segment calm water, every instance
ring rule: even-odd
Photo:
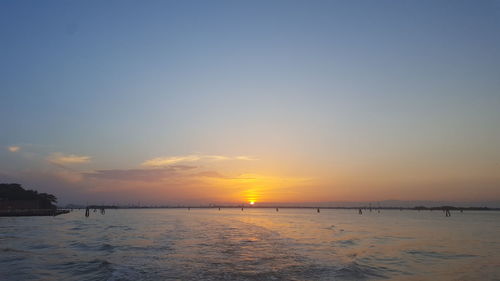
[[[396,211],[366,212],[361,216],[354,210],[322,210],[319,214],[310,209],[280,209],[279,213],[272,209],[224,209],[220,211],[216,209],[151,209],[147,210],[108,210],[104,216],[93,212],[88,219],[84,217],[84,210],[56,217],[34,217],[0,218],[0,280],[371,280],[375,279],[394,280],[500,280],[500,212],[455,212],[448,218],[439,211]]]

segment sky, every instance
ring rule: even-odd
[[[194,204],[258,202],[316,202],[397,200],[500,201],[500,1],[355,0],[343,1],[268,1],[71,1],[27,1],[2,0],[0,6],[0,182],[17,182],[27,188],[55,194],[61,203]]]

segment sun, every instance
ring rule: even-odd
[[[249,201],[249,202],[250,205],[254,205],[255,203],[255,201]]]

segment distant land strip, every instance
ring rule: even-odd
[[[110,205],[90,205],[86,206],[80,205],[74,205],[72,206],[67,206],[62,209],[83,209],[87,208],[92,209],[187,209],[185,208],[194,209],[212,209],[216,208],[227,209],[277,209],[333,209],[360,210],[358,209],[367,210],[415,210],[419,211],[424,210],[445,210],[468,211],[500,211],[500,208],[478,207],[465,207],[449,206],[427,207],[423,206],[407,207],[393,207],[389,206],[379,207],[359,206],[337,207],[328,206],[330,207],[298,206],[282,206],[278,205],[274,206],[260,206],[238,205],[212,205],[208,206],[192,205],[162,206],[132,206]]]

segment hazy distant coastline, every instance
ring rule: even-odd
[[[103,208],[108,209],[181,209],[189,208],[198,209],[209,209],[216,208],[227,209],[240,208],[263,209],[271,209],[275,208],[286,209],[351,209],[355,210],[359,209],[370,210],[415,210],[419,211],[423,210],[427,210],[431,211],[436,210],[446,210],[469,211],[499,211],[500,208],[496,207],[467,206],[467,207],[458,205],[426,206],[423,205],[410,207],[392,206],[371,206],[367,205],[339,206],[314,206],[292,205],[269,205],[271,204],[252,206],[247,204],[233,205],[153,205],[89,205],[89,206],[74,204],[70,204],[63,207],[66,209],[82,209],[86,208],[93,209],[99,209]]]

